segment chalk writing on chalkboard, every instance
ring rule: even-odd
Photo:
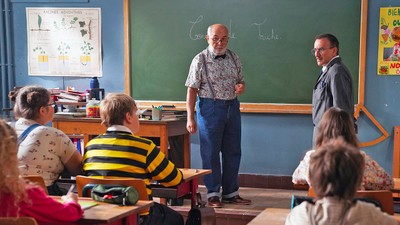
[[[257,36],[257,40],[264,41],[271,41],[278,40],[282,39],[280,35],[275,32],[273,27],[270,31],[266,32],[263,31],[263,25],[265,25],[267,21],[267,17],[261,22],[255,22],[248,25],[250,26],[254,26],[255,28],[254,32]],[[195,21],[189,21],[190,24],[192,24],[189,31],[189,37],[190,39],[195,41],[199,40],[203,40],[205,38],[205,34],[194,33],[193,31],[196,25],[201,23],[204,17],[205,16],[201,15],[197,17]],[[231,39],[235,39],[237,38],[235,32],[232,32],[232,20],[230,20],[228,28],[230,32],[229,33],[229,38]]]
[[[263,22],[259,23],[253,23],[250,25],[255,26],[256,26],[258,30],[258,39],[262,41],[278,40],[282,38],[277,34],[275,33],[273,28],[272,28],[270,33],[262,33],[262,25],[264,25],[266,23],[267,19],[266,17]]]
[[[197,19],[193,22],[194,21],[189,21],[192,25],[189,32],[189,36],[191,40],[203,40],[205,38],[205,34],[193,34],[192,32],[196,25],[200,23],[203,19],[203,15],[201,15],[197,17]],[[236,39],[236,36],[234,32],[232,32],[232,21],[231,19],[228,28],[230,32],[229,33],[229,38],[232,39]]]

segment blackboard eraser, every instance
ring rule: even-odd
[[[175,108],[175,105],[163,105],[160,107],[165,108]]]

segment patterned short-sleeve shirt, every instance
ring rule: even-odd
[[[72,156],[77,150],[75,146],[67,135],[61,131],[55,128],[46,126],[39,126],[32,130],[21,143],[18,150],[18,158],[20,162],[20,171],[22,175],[39,175],[43,177],[47,186],[51,185],[56,180],[59,178],[60,174],[64,169],[64,165]],[[23,132],[26,129],[31,125],[37,123],[36,121],[20,118],[15,124],[15,128],[18,136],[20,136]]]
[[[360,151],[365,161],[365,165],[364,172],[360,189],[365,190],[391,190],[394,186],[394,182],[392,178],[379,164],[363,151]],[[309,150],[306,154],[298,166],[295,170],[292,176],[292,182],[296,184],[309,184],[309,164],[311,156],[316,150]]]
[[[242,65],[238,56],[228,49],[225,58],[219,58],[215,59],[215,55],[207,48],[194,57],[191,64],[188,76],[186,81],[185,86],[198,89],[198,96],[204,98],[214,98],[213,93],[214,91],[216,99],[229,100],[236,98],[235,89],[235,85],[245,80],[242,71]],[[211,89],[206,76],[208,75],[213,91]],[[206,74],[204,63],[204,58],[207,65],[207,72]],[[229,50],[231,54],[228,53]]]

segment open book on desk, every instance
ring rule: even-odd
[[[78,202],[78,203],[81,207],[84,211],[85,210],[94,206],[98,205],[98,203],[93,200],[88,199],[86,200],[79,199]],[[61,198],[57,200],[61,203],[65,203],[64,202]]]
[[[98,203],[92,200],[78,200],[78,204],[80,205],[83,210],[85,210],[94,206],[98,205]]]

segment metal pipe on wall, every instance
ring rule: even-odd
[[[2,88],[1,93],[1,103],[0,107],[3,118],[5,113],[2,109],[6,107],[7,101],[7,97],[6,99],[7,93],[7,80],[6,59],[6,50],[5,45],[6,47],[5,28],[5,23],[4,19],[5,11],[4,6],[5,8],[5,2],[4,1],[0,2],[0,13],[1,11],[0,20],[0,72],[1,78],[0,83]]]
[[[13,66],[14,68],[13,58],[14,60],[13,53],[13,48],[12,50],[13,45],[12,40],[11,17],[11,13],[10,0],[5,0],[5,7],[6,11],[5,12],[5,16],[6,40],[7,46],[6,44],[7,62],[7,68],[8,88],[7,92],[8,92],[14,88],[15,84],[14,71]],[[11,105],[7,105],[8,108]]]
[[[1,71],[0,69],[1,77],[1,88],[2,86],[1,95],[1,107],[2,111],[1,113],[3,118],[10,117],[9,111],[4,111],[3,109],[11,107],[8,97],[8,93],[15,85],[13,65],[12,37],[11,28],[11,13],[10,0],[4,0],[0,5],[1,16],[0,17],[0,59]]]

